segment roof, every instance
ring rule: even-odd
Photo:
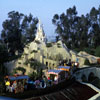
[[[30,78],[26,75],[21,75],[23,76],[9,76],[7,77],[11,80],[18,80],[22,79],[26,79]]]
[[[58,70],[52,69],[48,71],[48,74],[60,74],[58,73],[62,72],[62,70]]]
[[[61,70],[69,72],[70,71],[70,67],[68,66],[59,66],[58,69]]]
[[[68,66],[60,66],[57,68],[61,69],[59,68],[70,69],[70,67]]]

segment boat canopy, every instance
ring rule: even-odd
[[[58,69],[60,70],[69,71],[70,70],[70,66],[59,66]]]
[[[8,79],[13,80],[11,81],[18,80],[24,79],[28,79],[30,78],[26,75],[23,75],[19,76],[8,76]]]
[[[48,74],[54,74],[58,75],[59,73],[63,71],[64,70],[58,70],[52,69],[48,71]]]

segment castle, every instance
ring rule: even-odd
[[[40,20],[39,19],[39,23],[35,39],[33,42],[29,43],[25,46],[24,51],[22,55],[19,59],[9,62],[5,64],[11,73],[13,69],[13,68],[20,67],[22,67],[26,69],[26,74],[31,73],[35,70],[31,67],[34,66],[30,63],[32,63],[32,58],[34,61],[34,59],[41,63],[42,65],[43,63],[42,69],[44,69],[45,71],[46,68],[51,69],[56,69],[58,66],[60,60],[62,60],[67,59],[67,60],[71,59],[72,61],[76,61],[77,58],[80,64],[79,66],[83,66],[86,59],[89,59],[90,62],[97,62],[97,57],[95,57],[84,52],[81,52],[77,53],[67,48],[65,44],[60,41],[53,43],[52,42],[48,43],[47,40],[46,36],[44,32],[43,27],[41,24]]]

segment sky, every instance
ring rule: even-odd
[[[26,15],[29,15],[30,13],[34,16],[32,17],[36,17],[40,19],[43,25],[45,34],[48,36],[55,36],[56,32],[55,34],[55,28],[56,28],[52,23],[53,16],[56,14],[62,14],[63,12],[65,13],[67,9],[71,7],[71,8],[75,5],[78,12],[79,17],[82,14],[86,15],[86,13],[89,13],[91,8],[93,7],[98,8],[100,4],[100,0],[0,0],[0,33],[2,29],[2,22],[6,20],[7,18],[7,16],[8,12],[13,11],[17,11]]]

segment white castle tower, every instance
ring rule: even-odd
[[[46,42],[46,39],[47,41],[43,28],[43,24],[42,26],[40,20],[39,19],[39,23],[37,31],[35,40],[41,42]]]

